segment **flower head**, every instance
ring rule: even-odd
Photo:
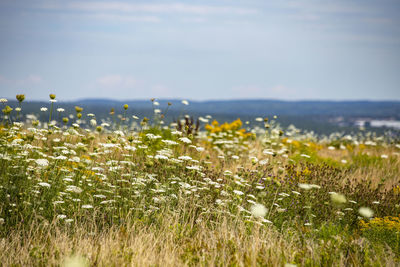
[[[251,210],[250,210],[253,216],[257,217],[261,217],[261,218],[265,217],[265,214],[266,216],[268,210],[267,209],[264,205],[260,204],[254,204],[251,208]]]
[[[17,93],[16,98],[20,103],[24,101],[25,97],[25,95],[23,94],[18,94]]]
[[[366,207],[360,207],[358,211],[360,215],[362,215],[364,217],[369,218],[373,216],[374,214],[374,213],[370,208]]]

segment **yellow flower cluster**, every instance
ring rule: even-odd
[[[380,229],[389,230],[400,231],[400,217],[386,216],[382,218],[380,217],[373,218],[372,220],[368,221],[361,220],[359,223],[361,228],[361,231],[365,231],[369,229]]]
[[[300,148],[302,144],[299,141],[295,140],[290,140],[290,139],[286,137],[282,139],[282,143],[292,147],[298,149]]]
[[[400,186],[398,185],[394,187],[393,188],[393,192],[397,195],[399,195],[400,193]]]
[[[240,136],[246,139],[253,136],[253,134],[248,132],[243,128],[241,128],[243,124],[242,124],[242,120],[238,119],[230,123],[226,122],[220,125],[218,121],[214,120],[211,124],[207,124],[204,128],[210,133],[231,132]]]

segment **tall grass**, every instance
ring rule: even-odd
[[[293,126],[283,130],[277,121],[257,117],[260,126],[250,129],[239,120],[222,124],[212,120],[211,116],[197,119],[187,117],[169,125],[164,125],[162,108],[153,100],[154,118],[138,118],[129,112],[129,106],[121,107],[122,115],[112,114],[114,122],[109,121],[97,122],[95,114],[85,114],[81,107],[64,122],[51,121],[47,124],[36,120],[34,114],[13,116],[12,108],[5,108],[0,133],[0,252],[0,261],[4,266],[51,265],[69,264],[111,266],[119,265],[148,266],[211,265],[226,266],[280,266],[292,264],[302,266],[342,266],[397,265],[400,253],[399,184],[400,165],[399,160],[400,145],[396,138],[388,136],[377,137],[367,133],[355,136],[344,136],[337,132],[325,138],[302,132]]]

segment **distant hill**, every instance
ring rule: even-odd
[[[216,100],[214,101],[191,101],[189,106],[185,108],[191,111],[202,112],[208,111],[212,113],[228,114],[235,113],[254,116],[273,115],[301,115],[345,116],[372,117],[376,118],[383,117],[392,117],[396,119],[400,119],[400,101],[292,101],[270,100],[226,100],[220,101]],[[133,100],[121,101],[102,99],[84,99],[76,102],[87,105],[94,105],[115,106],[122,105],[126,103],[132,107],[136,107],[140,109],[151,107],[151,102],[144,100]],[[175,100],[157,100],[161,106],[165,106],[170,101],[174,106],[182,106],[180,100]]]
[[[155,108],[160,109],[165,112],[168,102],[172,103],[168,110],[166,121],[172,121],[185,114],[189,114],[195,117],[210,115],[220,121],[230,121],[240,117],[243,121],[247,120],[254,123],[254,117],[270,117],[277,114],[279,123],[284,127],[293,124],[299,128],[322,133],[326,133],[334,131],[353,131],[358,128],[353,127],[355,120],[359,118],[400,120],[400,101],[292,101],[270,100],[235,100],[193,101],[187,106],[183,105],[179,99],[166,99],[156,100],[160,106],[152,106],[151,100],[133,100],[121,101],[105,99],[82,99],[75,101],[57,101],[54,108],[61,107],[66,111],[62,114],[56,113],[53,118],[58,119],[69,114],[75,114],[74,106],[78,105],[84,107],[84,114],[95,113],[98,120],[109,118],[111,108],[115,109],[116,114],[123,114],[123,104],[129,104],[127,116],[137,115],[142,118],[146,116],[151,118]],[[48,120],[48,114],[39,111],[41,106],[49,107],[51,103],[40,101],[28,101],[23,103],[23,114],[36,114],[44,121]],[[13,107],[18,106],[14,100],[7,103]],[[382,132],[383,129],[373,129]],[[337,122],[340,117],[340,124]]]

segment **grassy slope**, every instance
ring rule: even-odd
[[[245,141],[233,132],[211,138],[203,137],[191,138],[193,144],[187,144],[169,131],[157,127],[127,134],[86,132],[82,129],[71,130],[28,130],[16,127],[1,129],[0,190],[0,216],[4,221],[0,228],[0,261],[5,265],[57,265],[74,255],[82,256],[81,260],[92,265],[174,266],[185,265],[254,265],[277,266],[289,263],[314,266],[327,265],[342,266],[397,265],[400,252],[398,235],[400,223],[393,219],[391,224],[371,224],[363,227],[357,209],[363,206],[370,207],[374,212],[374,217],[398,216],[400,164],[399,149],[388,141],[370,138],[355,142],[340,138],[318,142],[308,137],[291,135],[292,142],[270,130],[267,136]],[[266,221],[251,215],[251,207],[254,202],[267,206]],[[343,204],[334,204],[329,197],[332,191],[343,193],[348,201]],[[298,183],[320,185],[319,189],[306,190],[299,188]],[[40,166],[36,160],[47,158],[48,166]],[[161,140],[174,140],[178,145],[166,145]],[[178,159],[183,155],[189,156],[194,160]],[[162,154],[170,159],[155,158]],[[162,137],[154,139],[149,133]],[[233,141],[222,144],[217,141]],[[92,205],[88,210],[83,205]],[[266,149],[274,155],[264,153]]]

